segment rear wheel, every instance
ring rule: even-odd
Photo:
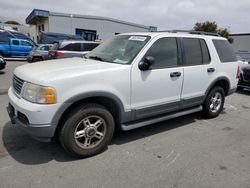
[[[72,111],[67,117],[60,134],[60,140],[61,144],[66,151],[72,154],[82,157],[88,157],[99,153],[103,151],[107,146],[111,140],[113,135],[114,129],[114,120],[110,112],[104,107],[100,105],[92,103],[94,104],[88,104],[80,106]]]
[[[40,57],[34,57],[32,62],[37,62],[42,61],[42,58]]]
[[[213,118],[218,116],[222,110],[224,105],[225,99],[225,94],[223,88],[216,86],[209,92],[205,101],[203,105],[203,110],[205,117],[209,118]]]

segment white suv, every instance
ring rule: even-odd
[[[171,32],[133,33],[119,35],[97,47],[84,58],[74,58],[51,61],[21,66],[14,71],[13,85],[9,90],[9,103],[8,111],[13,123],[18,124],[32,136],[42,141],[49,141],[54,137],[58,137],[65,150],[76,155],[84,157],[99,153],[106,148],[112,137],[115,128],[119,128],[125,131],[195,112],[203,111],[206,117],[212,118],[218,116],[223,108],[225,97],[235,91],[237,85],[239,73],[238,64],[232,48],[226,39],[206,33],[184,32]]]

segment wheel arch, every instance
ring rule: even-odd
[[[226,97],[229,93],[231,87],[230,82],[230,81],[227,77],[223,76],[219,77],[212,82],[207,89],[205,93],[205,95],[206,97],[213,87],[214,88],[215,86],[219,86],[222,87],[225,93],[225,95]]]
[[[56,136],[57,136],[63,125],[66,116],[68,112],[69,112],[77,106],[81,105],[85,103],[96,103],[101,105],[108,109],[110,111],[114,118],[116,126],[119,126],[118,128],[120,128],[120,121],[121,123],[125,117],[123,117],[129,114],[125,113],[124,107],[122,101],[116,95],[106,92],[93,92],[89,93],[81,94],[71,98],[64,102],[64,104],[59,109],[54,117],[52,121],[52,124],[56,125],[55,137]]]

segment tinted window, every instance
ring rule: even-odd
[[[183,44],[185,52],[186,64],[189,65],[198,65],[202,64],[202,55],[201,48],[200,44],[199,39],[184,38],[183,40]]]
[[[236,56],[232,47],[227,40],[213,40],[213,42],[219,56],[221,62],[229,62],[236,61]]]
[[[211,61],[209,51],[205,41],[206,40],[200,39],[200,43],[202,51],[202,54],[203,64],[206,64],[210,63],[210,59]]]
[[[71,46],[71,50],[74,51],[81,51],[81,43],[72,43]]]
[[[155,59],[155,63],[152,66],[152,68],[161,68],[172,67],[177,66],[178,59],[177,52],[177,43],[176,38],[162,38],[158,40],[150,47],[150,48],[146,54],[145,57],[147,56],[151,56]]]
[[[13,40],[12,43],[14,45],[19,45],[19,41],[17,40]]]
[[[72,44],[71,43],[65,44],[62,43],[59,49],[61,50],[70,51],[71,51],[71,46]]]
[[[91,51],[99,45],[100,44],[94,43],[86,43],[84,44],[83,45],[83,51]]]

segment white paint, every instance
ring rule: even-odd
[[[176,162],[176,160],[180,157],[180,153],[179,152],[171,162],[167,164],[167,167],[171,165]]]

